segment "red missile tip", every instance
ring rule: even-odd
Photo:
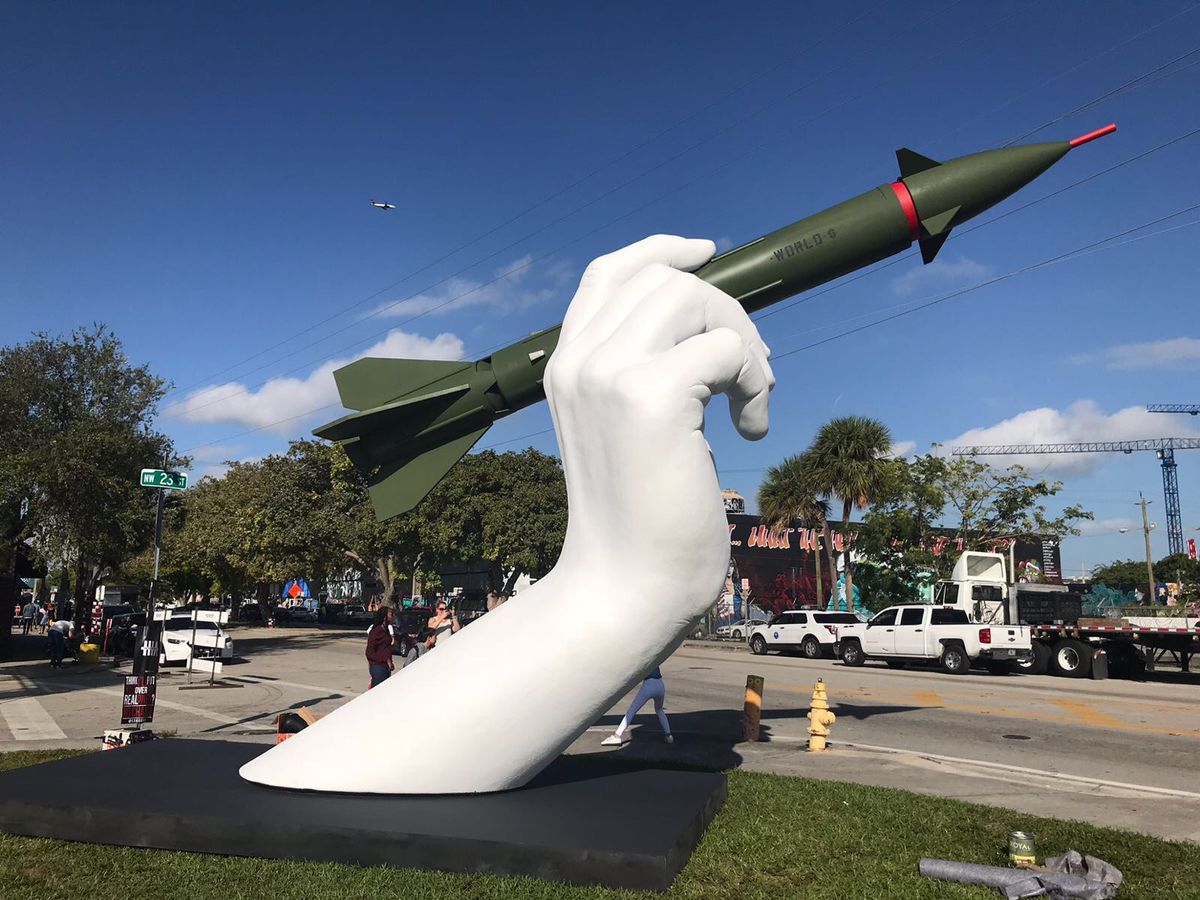
[[[1069,144],[1072,149],[1079,146],[1114,132],[1118,127],[1113,123],[1071,140]]]

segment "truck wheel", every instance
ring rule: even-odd
[[[1076,678],[1085,678],[1090,672],[1093,652],[1091,647],[1086,643],[1073,639],[1065,639],[1056,644],[1053,649],[1051,661],[1054,672],[1065,677]]]
[[[1016,671],[1024,674],[1037,675],[1046,674],[1049,666],[1052,651],[1049,645],[1044,641],[1034,639],[1032,643],[1032,655],[1024,660],[1018,660],[1016,664]]]
[[[970,667],[970,660],[963,645],[955,643],[945,644],[940,660],[940,664],[944,671],[950,674],[962,675],[967,673]]]
[[[767,652],[767,645],[764,639],[761,635],[754,635],[750,641],[750,650],[756,655],[765,655]]]
[[[810,635],[803,640],[800,648],[803,656],[809,659],[819,659],[824,655],[819,641],[814,637]]]
[[[840,649],[840,656],[844,665],[855,667],[862,666],[865,660],[865,656],[859,643],[855,640],[850,640],[843,643]]]

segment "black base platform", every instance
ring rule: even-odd
[[[725,775],[648,769],[628,771],[595,760],[561,757],[526,788],[497,794],[449,796],[388,796],[316,793],[268,788],[242,781],[237,768],[267,748],[257,744],[167,739],[0,773],[0,831],[16,834],[128,846],[246,856],[529,876],[565,882],[665,891],[689,857],[726,797]],[[372,766],[379,763],[348,758],[344,764]]]

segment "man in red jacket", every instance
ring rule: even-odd
[[[366,653],[371,681],[370,687],[374,687],[386,680],[394,669],[392,647],[394,640],[391,627],[395,614],[391,607],[382,607],[376,611],[374,623],[368,634]]]

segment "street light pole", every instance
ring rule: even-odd
[[[1148,604],[1153,605],[1155,601],[1155,586],[1150,539],[1150,527],[1147,510],[1147,501],[1144,496],[1140,494],[1140,501],[1143,523],[1148,583]]]

